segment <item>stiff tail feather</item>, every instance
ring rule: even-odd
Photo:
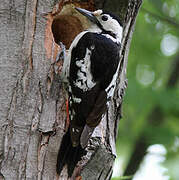
[[[71,177],[73,173],[75,167],[78,162],[79,161],[82,159],[80,158],[86,154],[86,152],[79,144],[77,147],[73,147],[72,144],[70,134],[70,128],[68,128],[68,130],[64,136],[63,137],[58,154],[57,158],[57,162],[56,167],[57,174],[60,174],[64,166],[67,165],[67,168],[69,177]]]

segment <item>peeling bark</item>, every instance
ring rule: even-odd
[[[51,26],[54,19],[62,9],[65,4],[71,3],[76,6],[80,5],[85,8],[92,10],[103,7],[118,13],[125,24],[125,29],[121,53],[121,58],[119,72],[119,78],[114,100],[112,102],[108,111],[100,124],[95,130],[87,148],[88,152],[86,156],[79,162],[71,179],[110,179],[112,172],[112,167],[116,154],[115,144],[117,133],[118,122],[121,115],[121,108],[124,92],[127,84],[126,75],[126,71],[128,52],[136,17],[142,0],[124,1],[125,0],[115,1],[95,1],[91,0],[85,1],[62,0],[58,1],[54,0],[49,1],[45,0],[34,0],[30,1],[26,0],[9,0],[0,3],[0,32],[1,30],[0,57],[0,125],[0,179],[5,178],[6,180],[19,179],[51,179],[67,179],[67,172],[65,168],[59,178],[56,174],[56,160],[59,146],[63,135],[65,131],[65,123],[66,119],[65,108],[65,99],[59,74],[61,70],[62,62],[55,62],[62,47],[57,45],[53,36]],[[82,23],[85,20],[78,17]],[[88,25],[83,23],[83,28]],[[66,8],[64,15],[68,10]]]

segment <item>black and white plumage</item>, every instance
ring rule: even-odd
[[[119,52],[121,44],[122,34],[123,29],[119,18],[112,14],[101,10],[92,12],[79,8],[75,9],[88,18],[92,23],[91,27],[87,30],[82,32],[76,36],[70,47],[68,55],[64,61],[62,77],[66,88],[68,92],[69,110],[70,126],[68,131],[64,137],[61,146],[63,146],[63,143],[67,145],[67,141],[70,141],[71,145],[66,150],[65,147],[61,147],[59,152],[57,164],[57,172],[60,173],[65,163],[70,166],[68,162],[76,164],[79,159],[70,160],[77,152],[79,156],[84,154],[83,148],[85,147],[90,136],[94,128],[100,123],[102,116],[105,112],[107,107],[107,102],[113,95],[117,73],[116,73],[119,62]],[[73,155],[69,156],[70,152]]]

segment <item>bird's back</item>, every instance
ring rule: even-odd
[[[102,115],[106,109],[107,97],[107,93],[105,90],[109,85],[112,80],[113,76],[116,72],[119,60],[119,50],[120,46],[111,40],[112,39],[102,34],[87,32],[80,39],[77,43],[76,46],[72,47],[71,53],[71,57],[69,75],[69,111],[71,123],[71,136],[76,139],[80,139],[79,138],[85,125],[87,124],[92,127],[96,127],[99,123],[101,119]]]

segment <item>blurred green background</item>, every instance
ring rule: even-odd
[[[113,180],[127,179],[140,180],[179,180],[179,79],[179,0],[144,0],[142,7],[138,16],[129,54],[127,74],[128,82],[128,87],[124,98],[123,111],[123,117],[120,121],[119,125],[117,145],[117,152],[118,156],[115,165],[113,175]]]

